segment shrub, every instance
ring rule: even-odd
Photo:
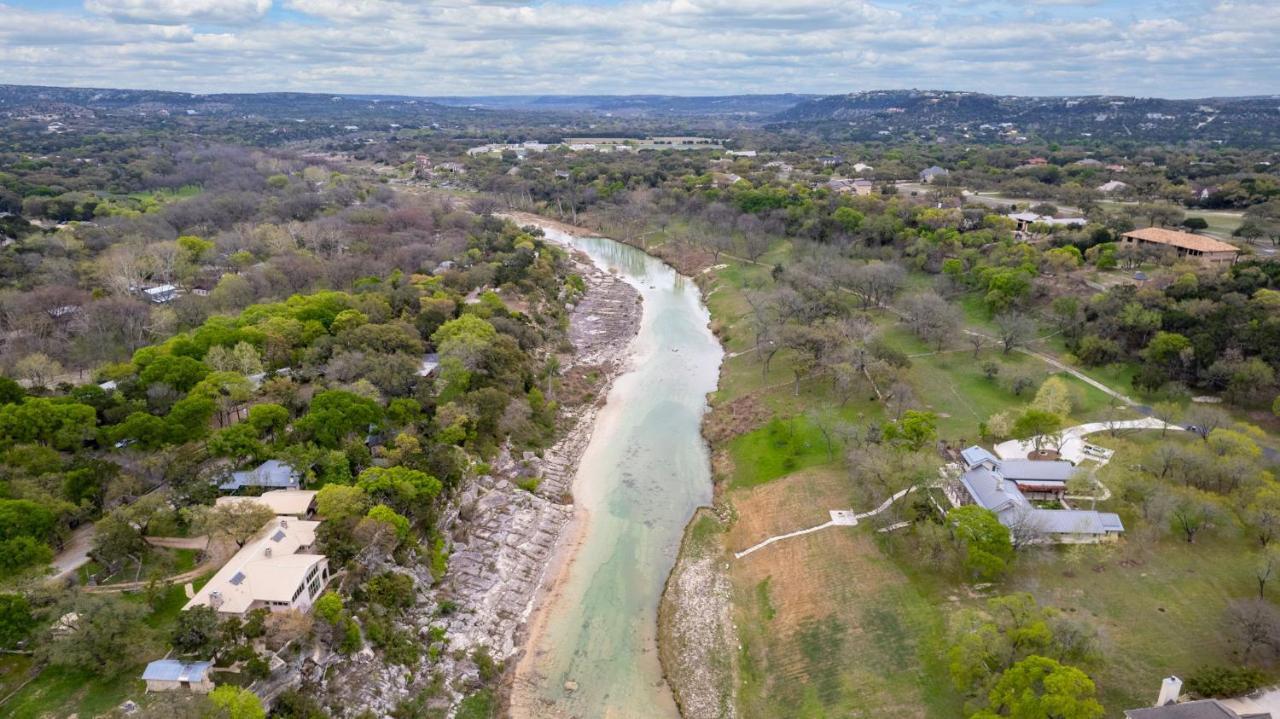
[[[1265,680],[1264,674],[1256,670],[1243,667],[1206,667],[1199,670],[1186,680],[1186,691],[1202,697],[1231,697],[1246,694],[1260,687]]]

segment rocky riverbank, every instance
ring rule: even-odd
[[[663,669],[684,719],[732,719],[736,717],[736,657],[738,641],[731,610],[731,588],[726,557],[720,537],[725,523],[711,508],[702,508],[691,520],[686,528],[679,555],[665,586],[659,612],[659,649]]]
[[[641,312],[639,293],[626,282],[595,267],[585,256],[574,256],[575,270],[586,282],[588,290],[571,312],[569,335],[575,351],[561,359],[561,376],[589,384],[592,391],[580,393],[580,404],[563,408],[564,436],[540,457],[527,453],[516,458],[504,450],[491,464],[490,473],[474,480],[464,490],[442,523],[450,545],[448,572],[438,585],[420,594],[418,603],[402,622],[426,646],[433,628],[444,631],[448,646],[433,659],[424,656],[417,667],[390,666],[371,653],[321,663],[313,673],[329,705],[350,716],[367,709],[383,717],[405,698],[421,696],[429,706],[450,707],[479,683],[481,669],[477,651],[508,665],[517,655],[539,591],[561,563],[574,512],[571,491],[578,461],[590,438],[596,413],[603,403],[611,380],[624,368],[630,340],[638,330]],[[419,587],[430,587],[431,579],[424,567],[417,578]],[[538,481],[534,492],[518,487],[517,482],[530,487],[529,479]]]

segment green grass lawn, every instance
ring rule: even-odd
[[[821,430],[804,416],[786,418],[775,418],[763,427],[739,436],[730,442],[729,447],[736,469],[732,481],[733,488],[746,488],[769,481],[807,467],[823,464],[832,460]],[[832,450],[836,458],[841,457],[841,449],[837,443]]]
[[[1145,547],[1132,540],[1120,549],[1097,548],[1080,552],[1058,549],[1037,550],[1024,553],[1006,587],[1013,591],[1029,591],[1042,603],[1054,606],[1098,629],[1102,662],[1090,669],[1111,716],[1124,709],[1149,705],[1162,677],[1174,674],[1184,677],[1207,665],[1236,664],[1223,630],[1223,613],[1229,600],[1257,595],[1251,579],[1257,548],[1244,540],[1231,537],[1205,537],[1193,545],[1170,538]]]

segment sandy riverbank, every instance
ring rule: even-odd
[[[632,287],[592,264],[585,275],[590,291],[574,312],[573,322],[584,324],[611,305],[617,309],[629,304],[634,313],[617,318],[612,329],[590,335],[571,326],[575,348],[573,365],[605,368],[597,383],[596,401],[578,413],[573,426],[557,445],[565,462],[561,473],[570,486],[546,489],[553,491],[571,491],[575,497],[581,488],[576,478],[579,462],[594,433],[598,418],[615,379],[627,371],[634,357],[633,340],[638,329],[641,310],[638,295]],[[589,512],[578,503],[574,505],[572,517],[561,529],[526,609],[526,622],[517,643],[520,648],[515,665],[508,677],[507,717],[546,717],[549,708],[535,690],[544,678],[540,652],[529,650],[538,646],[545,635],[553,608],[559,605],[574,562],[585,542],[590,520]],[[505,215],[521,225],[533,224],[580,236],[595,236],[593,231],[525,213],[511,212]]]

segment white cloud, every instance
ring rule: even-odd
[[[1253,93],[1280,92],[1277,3],[1221,0],[1215,7],[1188,3],[1177,17],[1111,8],[1037,8],[1033,21],[1011,6],[978,0],[958,12],[951,2],[927,12],[898,0],[617,0],[611,5],[592,0],[284,0],[279,6],[307,16],[303,21],[267,15],[271,0],[88,0],[85,6],[97,14],[26,10],[0,5],[0,71],[10,82],[149,87],[205,92],[267,90],[425,94],[838,92],[891,87],[955,88],[1035,94],[1133,93],[1175,96],[1213,95],[1225,88]],[[64,50],[70,43],[81,48],[72,58]]]
[[[272,0],[85,0],[85,8],[90,12],[109,17],[120,22],[131,23],[173,25],[196,22],[204,22],[222,24],[241,24],[259,19],[265,15],[272,5]]]

